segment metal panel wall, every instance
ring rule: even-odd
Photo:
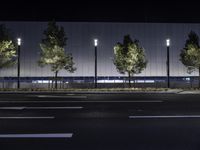
[[[98,76],[122,76],[118,74],[112,61],[113,57],[113,47],[118,42],[122,42],[124,34],[130,34],[132,38],[137,38],[145,49],[148,62],[148,66],[142,73],[136,76],[166,76],[166,48],[165,41],[167,37],[171,39],[170,55],[171,75],[174,76],[188,76],[186,69],[179,60],[180,49],[183,48],[188,33],[192,30],[200,35],[200,24],[178,24],[156,23],[98,23],[76,22],[60,22],[57,24],[64,26],[68,39],[66,49],[66,51],[72,53],[77,69],[76,73],[70,74],[63,70],[58,74],[61,76],[94,76],[94,53],[93,38],[99,38],[98,55]],[[52,76],[53,74],[48,66],[43,68],[38,67],[37,63],[39,56],[40,49],[39,44],[42,38],[43,29],[44,31],[47,26],[47,22],[0,22],[6,24],[7,27],[11,29],[16,37],[22,37],[21,58],[21,76]],[[17,65],[11,68],[0,70],[0,76],[17,76]],[[190,75],[199,75],[195,72]]]

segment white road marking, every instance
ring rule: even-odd
[[[28,107],[22,106],[24,107],[0,107],[0,110],[17,110],[32,109],[83,109],[83,107]]]
[[[23,109],[81,109],[84,107],[26,107]]]
[[[164,102],[159,100],[155,101],[141,101],[143,100],[139,101],[141,100],[133,101],[67,101],[69,100],[65,101],[46,101],[42,100],[44,101],[37,100],[39,101],[34,101],[28,100],[26,101],[0,101],[0,103],[160,103]]]
[[[56,133],[52,134],[49,133],[45,134],[0,134],[0,138],[72,138],[73,134],[74,133]]]
[[[26,107],[0,107],[0,110],[22,110]]]
[[[163,116],[159,115],[153,116],[154,115],[150,116],[129,116],[129,119],[150,119],[159,118],[157,119],[162,118],[200,118],[200,115],[167,115]]]
[[[73,96],[77,94],[65,94],[68,95]]]
[[[182,95],[187,94],[200,94],[200,92],[198,91],[183,91],[176,93],[181,95],[182,93]]]
[[[39,95],[36,97],[41,98],[71,98],[75,99],[78,98],[76,99],[80,98],[85,99],[88,97],[86,96],[79,96],[67,95],[63,96],[49,95]]]
[[[31,117],[19,117],[15,116],[12,116],[8,117],[0,117],[0,119],[55,119],[55,117],[53,116],[47,116],[35,117],[29,116]]]

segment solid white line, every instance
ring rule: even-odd
[[[50,133],[46,134],[0,134],[0,138],[72,138],[73,134],[74,133],[63,133],[59,134],[61,133],[49,134]]]
[[[176,94],[182,94],[180,95],[189,94],[200,94],[200,92],[198,91],[181,91],[183,92],[179,92]]]
[[[84,107],[26,107],[23,109],[81,109]]]
[[[50,116],[38,117],[20,117],[12,116],[10,117],[0,117],[0,119],[55,119],[55,117],[54,116]]]
[[[0,110],[17,110],[32,109],[81,109],[84,107],[0,107]]]
[[[158,116],[129,116],[129,119],[146,119],[161,118],[200,118],[200,115],[173,115],[175,116],[170,115],[162,116],[156,115]]]
[[[135,101],[43,101],[37,100],[39,101],[32,101],[29,100],[25,101],[0,101],[0,103],[161,103],[164,102],[159,100],[155,101],[139,101],[141,100]]]
[[[78,98],[84,98],[84,99],[88,97],[86,96],[71,96],[73,95],[69,96],[71,95],[67,96],[62,96],[48,95],[39,95],[36,97],[43,98],[75,98],[73,99]]]
[[[0,107],[0,110],[22,110],[26,107]]]

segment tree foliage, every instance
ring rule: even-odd
[[[12,37],[9,30],[7,29],[5,25],[1,24],[0,27],[0,68],[10,67],[14,65],[16,62],[16,47],[12,39]]]
[[[45,37],[46,38],[42,39],[42,44],[46,45],[48,47],[54,47],[56,45],[60,47],[62,47],[66,46],[67,37],[66,37],[64,29],[62,26],[60,27],[57,25],[55,21],[50,22],[48,24],[48,28],[44,31],[43,35],[44,34]]]
[[[145,55],[144,50],[139,44],[139,41],[137,40],[132,41],[132,40],[129,35],[125,35],[124,38],[123,43],[117,43],[117,44],[114,48],[114,63],[119,73],[123,74],[128,73],[132,75],[141,73],[142,72],[144,68],[146,68],[147,63]]]
[[[200,67],[200,53],[199,38],[197,34],[195,32],[191,31],[188,35],[188,39],[186,40],[185,47],[181,50],[180,57],[180,61],[187,67],[188,73],[192,73],[195,69],[199,69]]]
[[[67,39],[63,27],[59,27],[55,22],[49,22],[48,25],[47,29],[44,31],[44,35],[45,37],[40,45],[41,49],[39,64],[41,66],[49,65],[51,66],[51,70],[55,73],[57,73],[61,70],[64,69],[71,73],[75,71],[76,69],[74,66],[74,64],[72,54],[68,53],[65,53],[65,48]]]

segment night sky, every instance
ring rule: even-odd
[[[65,2],[57,0],[55,1],[19,1],[21,0],[13,2],[11,1],[4,2],[3,5],[1,3],[0,16],[0,21],[47,21],[51,20],[62,21],[70,21],[77,22],[81,21],[94,22],[163,22],[182,23],[186,22],[191,23],[200,23],[200,15],[199,6],[198,2],[190,1],[192,0],[186,2],[177,0],[172,1],[172,0],[155,1],[149,0],[140,0],[136,1],[132,0],[121,0],[116,1],[112,0],[104,0],[88,1],[81,0],[65,1]]]

